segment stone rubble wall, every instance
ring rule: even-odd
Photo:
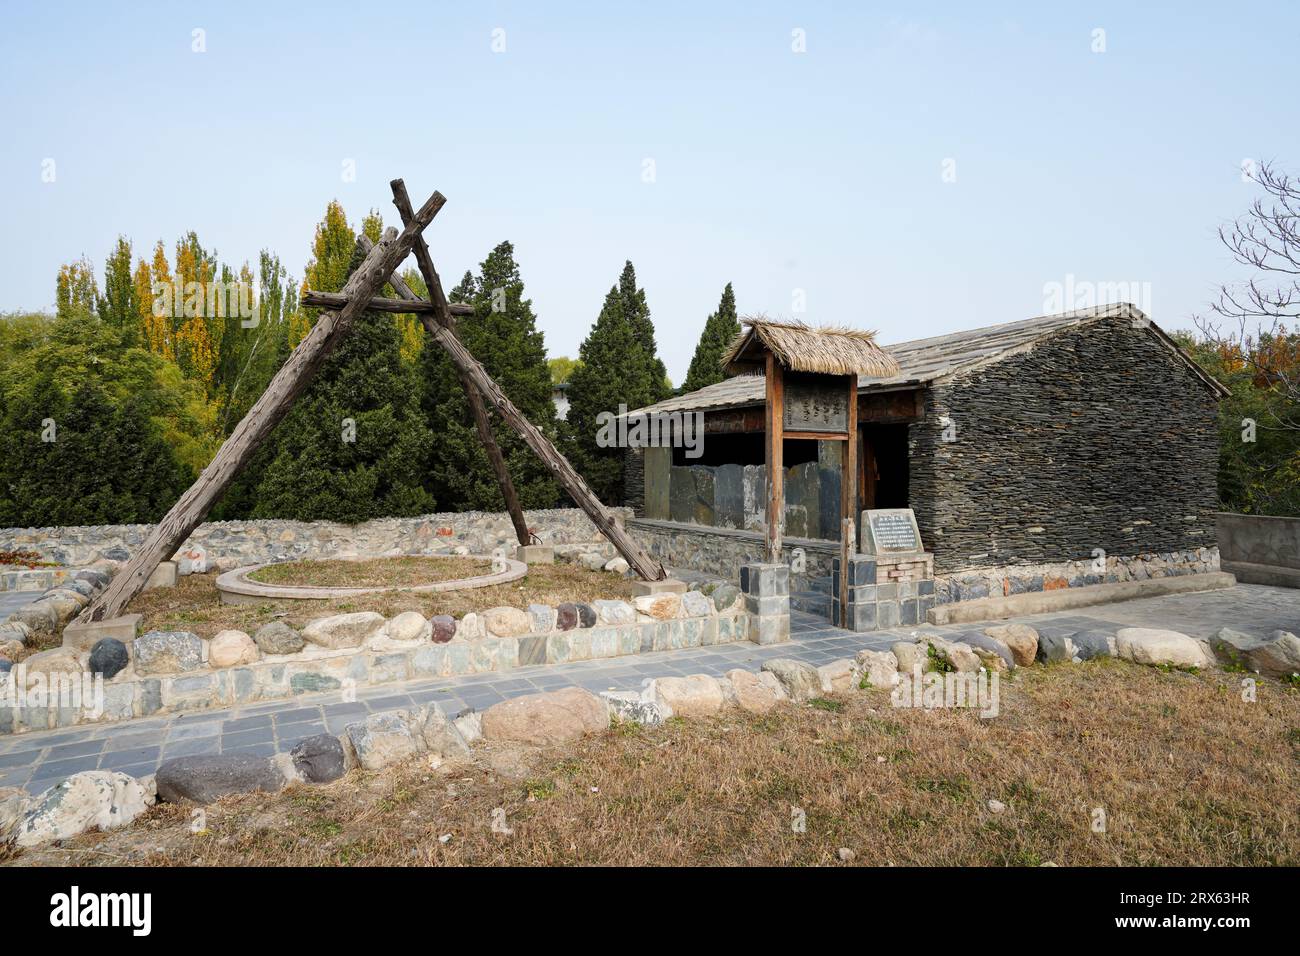
[[[910,498],[926,548],[935,554],[937,575],[976,568],[1087,560],[1097,548],[1114,555],[1169,554],[1215,548],[1219,443],[1216,396],[1148,330],[1124,318],[1058,334],[1026,351],[936,385],[925,394],[924,420],[909,427]]]
[[[764,538],[761,532],[717,528],[695,530],[675,524],[647,519],[631,519],[626,526],[639,543],[664,564],[716,576],[728,580],[735,580],[742,565],[764,562]],[[796,591],[809,590],[811,579],[830,576],[832,559],[839,554],[839,546],[830,542],[786,537],[783,541],[783,553],[788,561],[794,548],[804,549],[806,570],[802,573],[792,573],[790,587]]]
[[[461,553],[486,554],[503,545],[511,554],[518,543],[508,516],[505,512],[435,513],[418,517],[378,519],[354,525],[327,522],[304,522],[276,519],[203,523],[199,526],[177,553],[202,547],[210,564],[220,570],[269,561],[438,554],[465,548]],[[39,552],[44,560],[70,566],[84,566],[100,559],[124,560],[146,539],[152,525],[106,525],[0,530],[0,550],[27,550]],[[559,546],[604,540],[579,508],[525,511],[528,527],[546,544]],[[631,509],[617,508],[612,511],[622,520],[630,516]]]

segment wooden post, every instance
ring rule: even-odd
[[[477,361],[450,331],[432,322],[425,329],[447,353],[453,364],[464,373],[485,399],[522,438],[555,476],[560,485],[589,517],[603,536],[611,542],[643,580],[652,581],[667,578],[662,565],[649,556],[613,518],[567,460],[540,431],[523,416]]]
[[[177,501],[106,588],[76,619],[84,623],[115,617],[139,594],[160,562],[171,557],[206,516],[234,478],[285,414],[361,311],[408,254],[416,238],[447,201],[436,191],[399,234],[390,229],[349,279],[344,289],[349,302],[336,312],[324,312],[306,337],[299,343],[263,393],[232,432],[193,485]]]
[[[768,491],[765,563],[780,563],[784,517],[783,458],[784,423],[784,400],[783,367],[769,351],[766,356],[765,381],[766,391],[765,456],[768,484]]]
[[[503,455],[492,431],[488,414],[482,398],[463,372],[458,369],[457,373],[469,404],[479,440],[500,486],[505,506],[513,524],[519,544],[525,546],[531,543],[531,536],[526,523],[521,505]],[[440,280],[433,263],[426,242],[417,235],[413,250],[418,266],[429,292],[429,299],[436,309],[432,316],[422,315],[421,320],[427,327],[433,320],[454,335],[454,324]],[[390,182],[394,203],[404,224],[414,216],[411,204],[403,179],[396,179]]]
[[[401,298],[391,298],[375,296],[366,305],[366,309],[383,312],[421,315],[426,314],[435,314],[439,311],[433,303],[417,297],[414,301],[408,301]],[[336,311],[346,304],[348,297],[342,293],[308,290],[303,292],[299,300],[301,305]],[[474,314],[474,306],[461,303],[449,303],[447,309],[451,316],[465,316]]]
[[[856,522],[859,516],[857,512],[858,438],[858,413],[857,376],[852,374],[849,378],[849,399],[847,419],[847,439],[842,458],[841,501],[841,516]],[[853,552],[856,553],[856,544],[852,544]]]

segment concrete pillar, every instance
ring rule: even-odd
[[[740,581],[748,618],[748,640],[763,645],[787,642],[790,638],[789,589],[789,567],[784,564],[755,563],[743,565],[740,570]]]

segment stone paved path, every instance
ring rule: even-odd
[[[736,666],[757,672],[768,658],[791,657],[817,665],[853,656],[861,649],[883,649],[918,629],[906,628],[860,634],[840,630],[810,615],[792,611],[792,642],[765,648],[745,642],[560,665],[523,667],[505,672],[404,682],[357,690],[354,702],[343,701],[339,693],[308,695],[217,711],[201,711],[0,738],[0,786],[21,786],[36,794],[71,774],[90,769],[120,770],[138,776],[153,773],[160,761],[183,755],[229,753],[271,754],[289,750],[303,738],[324,732],[340,733],[346,725],[372,714],[433,702],[452,717],[470,707],[481,710],[508,697],[577,685],[594,691],[638,689],[645,678],[703,673],[719,676]],[[1230,590],[1175,595],[1015,619],[1066,633],[1094,628],[1115,630],[1122,626],[1164,626],[1205,638],[1224,625],[1263,635],[1277,628],[1300,631],[1300,591],[1243,584]],[[921,629],[945,635],[983,629],[984,623]]]

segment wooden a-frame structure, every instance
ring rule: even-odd
[[[545,435],[525,418],[455,335],[454,318],[422,233],[445,204],[445,198],[437,191],[417,210],[413,209],[401,178],[391,182],[395,205],[404,225],[400,232],[390,227],[377,244],[362,236],[357,239],[366,256],[339,293],[305,292],[301,304],[326,308],[274,377],[267,388],[229,436],[192,486],[182,495],[102,593],[76,619],[84,623],[116,617],[140,593],[158,565],[175,553],[204,518],[295,400],[363,309],[418,314],[429,338],[445,351],[456,369],[474,416],[477,433],[498,481],[520,545],[529,545],[531,538],[503,456],[490,428],[489,404],[545,464],[561,486],[644,581],[664,580],[665,570],[632,539]],[[412,251],[429,293],[429,300],[421,300],[395,271]],[[401,298],[395,300],[377,296],[387,282]]]

